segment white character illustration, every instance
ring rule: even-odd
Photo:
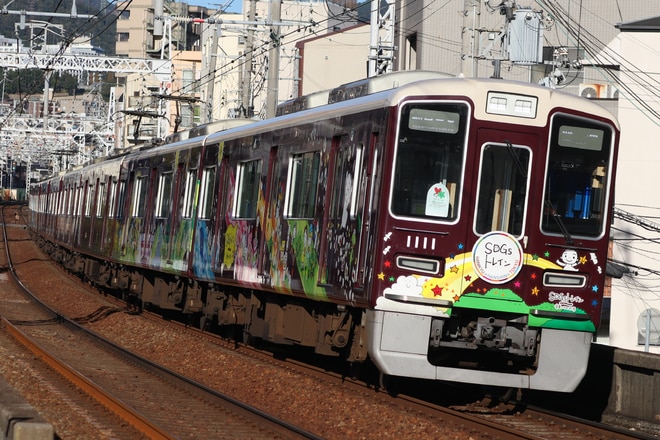
[[[566,249],[568,250],[564,250],[560,258],[557,262],[560,266],[562,266],[564,270],[571,271],[575,271],[579,270],[575,267],[578,263],[578,252],[574,250],[570,250]]]

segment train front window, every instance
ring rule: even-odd
[[[522,235],[527,197],[530,156],[530,150],[508,143],[504,145],[498,144],[488,144],[484,146],[482,151],[477,208],[475,219],[475,229],[478,234],[484,234],[491,231],[504,231],[516,236]]]
[[[548,166],[546,174],[542,227],[545,232],[571,235],[597,237],[602,234],[606,222],[605,213],[609,171],[613,136],[611,127],[592,121],[563,115],[553,117],[549,149]]]
[[[402,108],[398,142],[394,167],[393,184],[390,207],[394,216],[415,217],[430,220],[452,221],[458,217],[460,199],[459,195],[464,167],[465,145],[469,110],[467,105],[462,103],[423,104],[416,103],[406,105]]]

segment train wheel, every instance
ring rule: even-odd
[[[350,362],[349,367],[349,373],[350,377],[354,380],[358,379],[362,371],[362,367],[363,363],[361,362]]]

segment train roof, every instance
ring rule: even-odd
[[[553,89],[528,83],[497,79],[455,77],[444,73],[420,71],[405,71],[349,83],[328,91],[320,92],[293,100],[282,106],[280,116],[262,121],[244,120],[227,120],[199,127],[174,142],[104,160],[91,166],[87,173],[94,169],[104,172],[119,168],[124,161],[173,152],[183,148],[200,147],[208,143],[215,143],[239,137],[257,136],[264,132],[275,130],[297,124],[312,122],[324,118],[337,118],[348,114],[396,105],[406,99],[422,99],[437,96],[462,98],[466,97],[477,103],[477,97],[483,97],[484,104],[474,105],[474,117],[478,119],[496,119],[501,122],[540,126],[547,125],[547,116],[551,108],[579,109],[585,114],[611,121],[619,129],[618,123],[612,114],[596,103],[584,98]],[[522,98],[528,97],[535,105],[534,114],[526,114],[514,111],[492,111],[488,104],[492,97],[497,99],[505,97]]]
[[[240,136],[248,137],[258,135],[263,132],[289,126],[293,124],[311,122],[324,118],[341,117],[348,114],[374,109],[394,106],[406,99],[422,99],[437,96],[462,98],[466,97],[475,102],[482,96],[484,104],[474,105],[474,117],[481,120],[496,119],[501,122],[539,126],[545,126],[550,109],[557,107],[574,110],[578,109],[587,115],[600,117],[604,120],[610,120],[619,129],[617,120],[609,111],[594,102],[576,95],[533,84],[499,79],[454,77],[444,74],[426,72],[426,76],[405,75],[397,76],[402,81],[396,81],[396,76],[390,77],[386,80],[376,81],[367,87],[364,80],[344,86],[352,90],[363,90],[362,94],[351,99],[339,100],[323,105],[314,106],[255,123],[250,125],[211,134],[206,138],[204,142],[218,142]],[[509,99],[510,109],[498,110],[487,104],[494,99]],[[534,106],[532,112],[516,111],[515,102],[528,99]],[[320,98],[315,94],[314,99]]]

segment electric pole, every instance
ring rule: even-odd
[[[275,116],[278,102],[279,86],[278,87],[279,77],[280,55],[281,38],[280,27],[274,24],[280,21],[281,13],[281,0],[271,0],[269,13],[271,25],[270,32],[271,47],[269,51],[268,68],[268,85],[266,105],[266,117],[271,118]]]

